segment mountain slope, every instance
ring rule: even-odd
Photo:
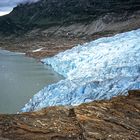
[[[107,13],[112,13],[112,12],[120,14],[126,12],[126,10],[129,14],[134,12],[135,11],[140,10],[140,1],[136,0],[126,0],[128,1],[120,0],[72,0],[42,0],[37,3],[29,4],[22,4],[16,7],[10,14],[11,17],[16,20],[24,23],[41,24],[44,20],[44,24],[48,24],[52,22],[57,23],[61,23],[72,21],[72,22],[85,20],[86,21],[92,20],[96,18],[101,15],[105,15]]]
[[[39,2],[30,4],[30,3],[25,4],[21,4],[14,8],[12,12],[10,14],[0,18],[0,32],[7,34],[10,33],[20,33],[21,31],[26,32],[32,29],[39,28],[44,29],[42,30],[47,29],[51,27],[58,26],[58,28],[78,23],[86,24],[91,24],[91,21],[95,23],[96,28],[100,28],[95,32],[103,31],[101,30],[105,28],[101,26],[103,26],[110,23],[114,23],[118,22],[119,23],[123,21],[127,21],[127,22],[132,19],[135,19],[136,24],[139,17],[140,4],[140,0],[126,0],[128,1],[120,0],[60,0],[40,0]],[[135,25],[135,29],[136,27],[140,25]],[[130,21],[130,23],[133,23],[133,21]],[[123,29],[126,26],[124,25]],[[129,28],[131,28],[131,24],[130,26]],[[73,30],[74,33],[74,29],[70,29]],[[5,23],[7,24],[2,24]]]

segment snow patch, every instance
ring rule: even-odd
[[[38,52],[42,50],[44,48],[40,48],[38,49],[31,51],[33,52]]]

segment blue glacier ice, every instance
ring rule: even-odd
[[[47,86],[36,94],[33,97],[24,107],[21,111],[24,112],[38,110],[44,107],[51,106],[62,105],[71,106],[78,105],[85,102],[90,102],[94,100],[110,99],[112,97],[119,95],[127,95],[127,91],[133,89],[140,89],[140,28],[129,32],[118,34],[114,36],[101,38],[91,42],[76,46],[73,48],[64,52],[59,53],[53,57],[43,59],[42,62],[45,64],[49,65],[58,73],[64,76],[66,80],[62,80],[57,83],[52,84]]]

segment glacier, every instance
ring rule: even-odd
[[[38,110],[44,107],[53,106],[59,106],[63,105],[68,106],[73,106],[78,105],[82,103],[89,102],[96,100],[109,99],[115,96],[122,95],[127,95],[128,90],[136,89],[140,89],[140,29],[129,31],[130,32],[121,33],[111,37],[105,37],[86,43],[82,45],[78,45],[71,49],[60,53],[52,57],[43,59],[41,60],[44,64],[49,65],[58,73],[64,76],[65,79],[53,84],[49,85],[45,87],[40,91],[36,94],[29,101],[21,110],[21,112],[26,112]]]

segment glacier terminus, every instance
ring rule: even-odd
[[[96,100],[109,99],[115,96],[122,95],[127,95],[128,90],[136,89],[140,89],[140,29],[129,31],[130,32],[121,33],[111,37],[104,37],[82,45],[78,45],[71,49],[60,53],[52,57],[43,59],[41,60],[44,64],[49,65],[58,73],[64,76],[65,79],[53,84],[49,85],[45,87],[36,94],[29,101],[21,110],[21,112],[26,112],[38,110],[44,107],[53,106],[59,106],[63,105],[68,106],[73,106],[78,105],[82,103],[89,102]]]

